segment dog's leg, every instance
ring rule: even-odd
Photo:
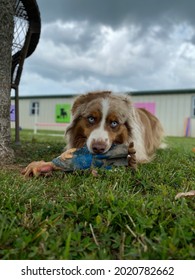
[[[42,175],[47,176],[51,175],[52,171],[59,170],[61,170],[62,169],[57,167],[51,162],[46,162],[42,160],[43,161],[35,161],[30,163],[26,168],[21,171],[21,174],[25,176],[26,178],[32,176],[38,177],[38,176]]]
[[[129,145],[128,150],[128,157],[127,155],[128,161],[128,167],[132,168],[134,170],[138,169],[137,168],[136,154],[136,150],[134,148],[134,144],[132,141]]]

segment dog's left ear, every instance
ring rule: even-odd
[[[124,104],[120,106],[125,109],[123,110],[125,111],[121,110],[121,114],[123,111],[123,115],[125,115],[125,120],[126,118],[125,125],[128,130],[129,136],[132,136],[133,130],[134,127],[135,129],[135,124],[137,124],[137,115],[136,110],[133,104],[131,97],[127,95],[121,95],[120,97],[123,103]]]
[[[128,107],[132,106],[132,101],[130,96],[126,95],[121,95],[121,98],[124,103],[128,106],[130,106]]]

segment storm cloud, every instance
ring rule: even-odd
[[[182,1],[167,0],[163,1],[151,0],[106,0],[102,1],[94,0],[37,0],[41,14],[42,24],[41,38],[37,48],[30,58],[26,60],[21,83],[21,95],[81,93],[90,90],[108,89],[118,92],[136,90],[146,90],[186,88],[195,87],[194,75],[195,71],[195,33],[194,28],[195,22],[193,14],[195,7],[195,2],[190,0]]]

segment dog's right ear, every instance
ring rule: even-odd
[[[73,118],[76,114],[77,115],[79,114],[77,113],[81,111],[81,108],[83,108],[83,104],[87,101],[86,95],[82,95],[80,96],[79,96],[75,99],[73,104],[72,107],[71,111],[72,113]]]
[[[82,126],[79,125],[79,120],[83,117],[79,116],[78,117],[73,119],[71,123],[67,126],[65,133],[65,139],[67,144],[66,149],[75,148],[79,148],[83,147],[86,142],[86,138]]]
[[[81,95],[77,97],[76,98],[73,103],[71,111],[72,115],[72,119],[70,123],[66,128],[65,133],[65,137],[67,144],[67,149],[74,147],[75,130],[77,123],[81,117],[83,112],[84,111],[86,106],[86,102],[89,102],[89,94],[84,94],[86,95]]]

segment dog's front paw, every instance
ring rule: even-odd
[[[137,166],[136,155],[136,151],[134,147],[134,143],[132,141],[129,145],[128,150],[128,157],[127,155],[128,161],[128,166],[135,170],[136,170]]]
[[[50,174],[54,169],[54,165],[50,162],[46,162],[42,160],[43,161],[35,161],[30,163],[26,168],[22,170],[21,174],[25,176],[26,177],[34,176],[37,177],[41,175],[46,175],[46,176]]]

